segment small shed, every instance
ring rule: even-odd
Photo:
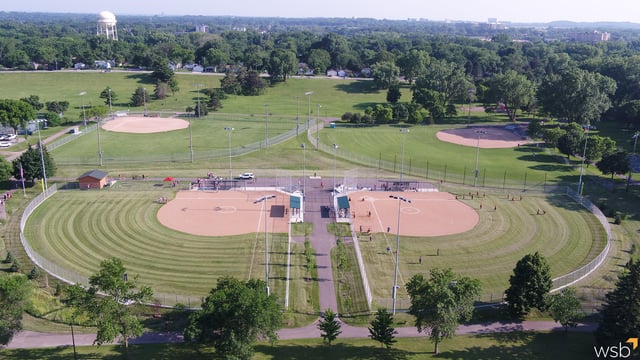
[[[91,170],[81,175],[78,179],[80,189],[100,189],[104,187],[107,181],[107,173],[103,171],[99,170]]]

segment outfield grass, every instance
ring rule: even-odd
[[[440,355],[433,355],[433,344],[423,337],[409,338],[399,338],[397,343],[389,350],[382,349],[379,344],[370,339],[346,339],[338,338],[331,347],[323,344],[320,339],[280,340],[274,347],[266,343],[257,343],[254,360],[271,359],[406,359],[466,359],[470,360],[485,359],[555,359],[578,360],[593,358],[594,337],[590,334],[577,333],[517,332],[458,336],[440,343]],[[149,344],[147,345],[130,345],[130,354],[132,359],[170,359],[174,360],[185,359],[192,360],[217,358],[213,348],[190,344]],[[3,350],[3,359],[28,359],[59,360],[73,358],[73,349],[69,348],[21,349]],[[106,345],[99,347],[78,347],[78,354],[80,359],[108,359],[121,358],[124,354],[121,346]]]
[[[339,126],[333,129],[326,129],[320,132],[321,142],[325,144],[339,144],[337,154],[340,158],[368,160],[370,166],[377,167],[380,161],[395,164],[395,172],[400,173],[403,145],[404,140],[404,173],[424,178],[439,179],[451,182],[473,184],[477,149],[473,147],[462,146],[438,140],[436,136],[437,132],[458,126],[449,125],[410,126],[409,133],[401,134],[396,126],[385,125],[366,128]],[[521,189],[553,184],[570,180],[578,174],[573,167],[565,164],[565,158],[552,149],[530,145],[513,148],[499,149],[480,149],[478,155],[478,164],[479,176],[477,185],[501,187],[506,180],[506,185],[516,185]]]
[[[398,294],[398,307],[408,309],[409,301],[404,286],[410,277],[417,273],[427,273],[434,267],[445,268],[449,267],[459,274],[479,279],[482,286],[482,295],[479,300],[488,302],[500,300],[508,285],[508,280],[517,261],[525,255],[538,251],[546,257],[550,265],[553,278],[565,274],[587,263],[600,253],[606,244],[606,235],[603,228],[593,215],[564,196],[525,195],[522,201],[509,201],[505,195],[489,195],[485,198],[461,200],[477,210],[480,216],[478,225],[468,232],[454,235],[424,238],[416,237],[401,237],[400,243],[398,283],[400,287]],[[393,253],[387,253],[386,246],[395,249],[395,235],[380,233],[373,235],[374,241],[361,241],[360,245],[375,304],[390,308],[395,260]],[[536,215],[538,209],[546,210],[546,215]],[[480,203],[484,204],[483,210],[479,210]],[[497,210],[492,210],[495,203]],[[422,265],[418,260],[421,255]]]
[[[28,221],[25,234],[33,248],[43,256],[67,269],[88,277],[99,269],[100,262],[106,258],[117,257],[121,259],[131,275],[139,274],[141,283],[151,285],[162,304],[182,303],[189,306],[199,306],[201,296],[206,295],[220,276],[229,275],[243,279],[264,277],[264,234],[255,233],[217,238],[190,235],[169,229],[161,225],[156,218],[156,213],[161,205],[153,201],[161,196],[167,196],[168,189],[157,189],[150,183],[134,185],[139,187],[147,185],[146,189],[122,189],[124,184],[98,192],[76,191],[60,191],[36,210]],[[284,234],[270,234],[271,291],[283,300],[285,292],[288,235]]]
[[[121,258],[132,274],[140,274],[141,282],[152,285],[162,303],[180,302],[197,307],[197,299],[211,289],[220,275],[231,275],[243,278],[262,278],[264,273],[264,243],[262,234],[250,234],[220,238],[193,236],[168,229],[157,222],[156,213],[160,206],[153,201],[167,194],[168,189],[155,187],[149,182],[119,182],[116,187],[98,192],[74,191],[61,191],[38,208],[29,219],[25,233],[33,248],[43,256],[65,268],[87,276],[97,272],[100,261],[113,256]],[[432,267],[451,267],[458,273],[480,279],[483,287],[482,301],[494,301],[501,298],[515,263],[524,255],[539,251],[549,259],[553,277],[565,274],[587,263],[605,247],[606,237],[601,226],[591,214],[564,196],[538,195],[525,195],[521,201],[509,201],[505,195],[490,194],[486,197],[462,200],[477,210],[483,202],[479,224],[468,233],[428,238],[402,237],[401,242],[399,283],[401,287],[399,294],[400,307],[408,307],[408,301],[403,285],[415,272],[427,273]],[[360,247],[376,305],[389,306],[394,260],[385,250],[387,246],[395,249],[393,236],[374,233],[374,241],[361,241]],[[292,310],[308,314],[316,311],[314,283],[305,281],[303,248],[301,244],[294,244],[292,262]],[[271,240],[271,288],[280,298],[284,298],[287,260],[287,235],[274,233]],[[352,313],[361,311],[364,300],[358,270],[343,279],[338,277],[342,311]],[[343,234],[343,227],[333,226],[329,229],[332,233]],[[351,248],[349,263],[358,264]],[[536,215],[537,209],[544,209],[547,215]],[[423,264],[418,264],[418,256],[423,256]],[[305,232],[309,229],[298,227],[298,232]]]

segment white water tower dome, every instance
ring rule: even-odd
[[[116,18],[114,14],[108,11],[103,11],[98,14],[97,23],[97,30],[96,34],[100,36],[100,35],[105,36],[109,39],[118,40],[116,22],[117,24]]]
[[[116,24],[116,18],[114,14],[108,11],[103,11],[99,13],[98,18],[98,22],[109,24]]]

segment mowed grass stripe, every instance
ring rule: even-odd
[[[601,251],[606,244],[606,236],[601,226],[592,214],[573,203],[566,196],[558,199],[541,196],[528,196],[521,201],[508,201],[499,197],[488,197],[482,200],[484,209],[479,210],[479,201],[464,201],[479,211],[480,223],[472,230],[463,234],[429,238],[402,237],[400,248],[400,267],[399,284],[403,286],[405,281],[416,273],[427,273],[432,267],[452,267],[456,272],[479,279],[482,283],[485,296],[496,297],[506,289],[509,277],[516,262],[524,255],[539,251],[548,258],[554,277],[570,272],[585,264]],[[374,297],[390,298],[395,264],[393,254],[387,254],[385,249],[390,238],[388,234],[376,234],[376,240],[372,242],[365,241],[361,242],[367,274],[371,282]],[[398,295],[407,296],[402,286]],[[546,214],[536,214],[538,209],[545,210]],[[418,256],[423,256],[423,264],[418,263]],[[493,202],[498,205],[497,212],[492,207]],[[435,256],[439,248],[440,256]],[[381,236],[387,237],[386,242]]]
[[[80,191],[65,192],[61,191],[35,211],[27,225],[27,237],[43,256],[83,275],[90,275],[98,269],[99,262],[108,257],[121,257],[131,274],[140,274],[140,280],[153,286],[156,291],[169,292],[189,290],[196,294],[206,294],[215,284],[215,279],[222,275],[231,275],[246,279],[250,265],[255,234],[231,237],[217,238],[194,236],[173,231],[160,225],[154,215],[159,206],[152,201],[166,191],[153,192],[147,191],[139,195],[135,192],[125,191],[84,192]],[[256,256],[254,261],[264,264],[263,257]],[[37,239],[45,239],[50,246],[45,246]],[[278,269],[276,273],[280,278],[285,278]],[[258,264],[254,264],[254,269],[259,269]],[[63,208],[64,212],[54,211]]]

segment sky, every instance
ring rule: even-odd
[[[118,15],[192,15],[219,16],[278,17],[291,18],[324,17],[394,19],[425,19],[438,21],[453,20],[486,22],[488,18],[496,18],[500,21],[509,22],[546,22],[558,20],[565,20],[581,22],[607,21],[640,23],[640,2],[636,0],[527,0],[367,0],[363,1],[345,0],[306,1],[294,0],[260,0],[198,1],[185,2],[168,0],[53,1],[36,0],[28,1],[3,1],[0,11],[75,13],[97,13],[106,10]]]

